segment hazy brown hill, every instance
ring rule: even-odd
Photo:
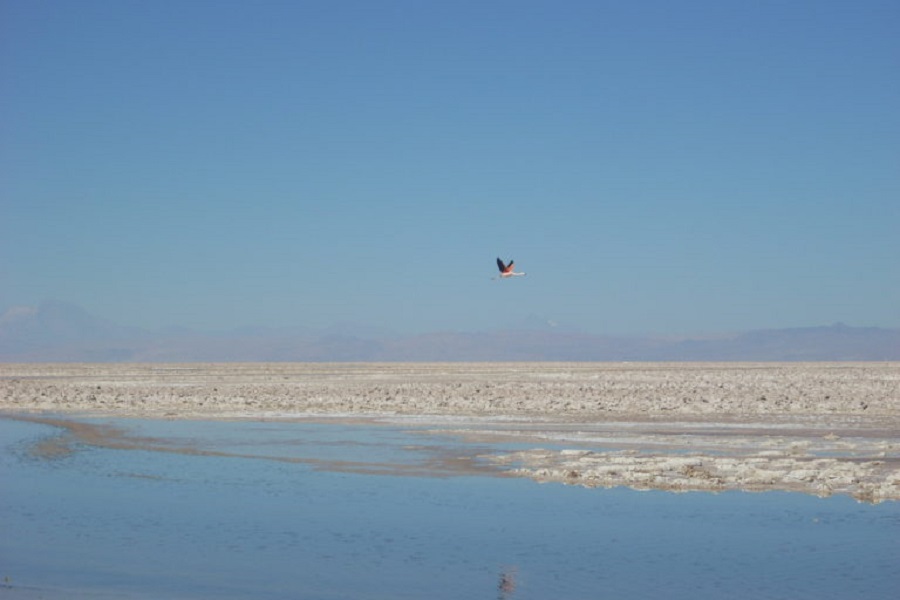
[[[846,361],[861,360],[900,360],[900,331],[891,329],[851,327],[840,323],[832,326],[755,331],[744,333],[728,339],[712,341],[684,341],[669,349],[669,353],[675,358],[687,360],[748,360],[809,361],[832,360]]]
[[[91,315],[77,306],[51,302],[37,307],[16,307],[0,315],[0,362],[124,362],[261,361],[690,361],[847,361],[900,360],[900,330],[869,327],[852,327],[841,324],[819,327],[755,331],[709,339],[609,336],[542,329],[476,332],[443,332],[403,336],[396,336],[374,331],[354,334],[350,325],[319,331],[303,329],[281,330],[258,328],[212,333],[175,329],[155,332],[125,327]]]

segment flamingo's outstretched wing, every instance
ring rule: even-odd
[[[497,264],[500,271],[502,274],[506,269],[507,268],[504,264],[502,260],[498,257],[497,260]]]

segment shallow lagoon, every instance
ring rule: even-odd
[[[155,440],[150,451],[75,444],[73,452],[39,455],[34,445],[60,435],[58,428],[0,418],[0,591],[9,598],[139,598],[468,599],[719,598],[820,598],[891,597],[900,586],[900,503],[861,504],[847,497],[821,498],[789,493],[673,493],[586,489],[502,477],[474,457],[491,449],[407,428],[368,424],[263,422],[103,421]]]

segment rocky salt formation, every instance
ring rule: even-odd
[[[0,413],[81,413],[158,418],[307,418],[320,415],[369,418],[464,419],[458,435],[486,435],[539,445],[549,440],[564,450],[532,450],[495,459],[516,473],[543,481],[675,490],[779,489],[821,494],[850,494],[865,501],[900,500],[900,363],[389,363],[385,364],[303,363],[230,364],[0,364]],[[485,430],[485,419],[495,431]]]
[[[0,409],[58,411],[108,411],[118,413],[208,417],[248,411],[346,413],[538,416],[599,420],[636,415],[659,419],[686,416],[856,415],[866,417],[900,415],[900,363],[631,363],[412,363],[360,364],[278,363],[240,364],[54,364],[0,365]]]
[[[808,493],[824,497],[836,494],[848,494],[861,501],[876,503],[900,498],[900,463],[897,459],[885,460],[845,460],[834,458],[796,457],[777,452],[760,452],[754,455],[735,457],[698,454],[676,455],[646,455],[634,451],[612,452],[592,452],[575,450],[551,451],[536,449],[513,453],[492,458],[496,463],[524,465],[511,470],[516,474],[544,482],[557,482],[593,487],[610,487],[625,486],[637,489],[656,489],[674,491],[722,491],[729,490],[762,491],[782,490]]]

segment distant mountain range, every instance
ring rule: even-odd
[[[74,305],[50,301],[37,307],[13,307],[0,315],[0,362],[156,362],[305,361],[309,362],[444,361],[900,361],[900,329],[839,325],[754,331],[711,338],[631,337],[565,332],[542,328],[477,332],[444,332],[402,336],[344,326],[322,330],[253,328],[213,334],[180,328],[155,331],[123,326],[95,316]]]

